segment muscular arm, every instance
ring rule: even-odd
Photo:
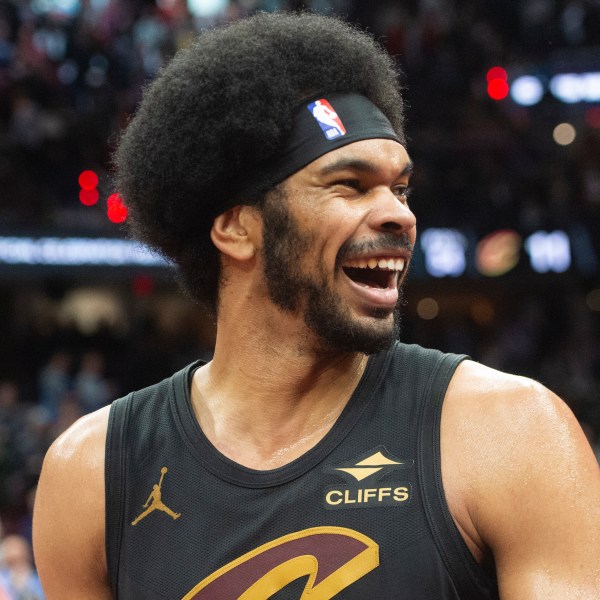
[[[104,510],[104,453],[109,408],[107,407],[81,419],[55,441],[45,458],[35,502],[33,529],[34,555],[47,600],[103,600],[112,598],[109,588],[105,555]]]
[[[463,534],[476,555],[482,557],[489,549],[495,561],[502,600],[556,600],[560,599],[595,600],[600,597],[600,470],[586,439],[573,414],[559,398],[538,383],[522,378],[512,377],[469,361],[460,366],[450,388],[442,419],[442,470],[451,510]]]

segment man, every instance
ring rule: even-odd
[[[20,535],[12,534],[5,536],[0,545],[1,564],[0,569],[0,599],[25,600],[44,600],[44,595],[39,578],[32,565],[31,547],[27,539]]]
[[[116,153],[118,183],[139,236],[176,262],[187,290],[216,315],[217,337],[213,361],[193,364],[164,382],[135,393],[79,421],[55,443],[46,458],[38,490],[34,529],[37,565],[49,599],[264,599],[268,598],[551,599],[600,597],[600,473],[575,417],[557,397],[538,383],[492,370],[467,359],[397,343],[399,296],[416,238],[415,218],[406,201],[412,165],[404,140],[401,96],[392,61],[370,38],[339,21],[312,15],[262,14],[220,30],[203,33],[192,47],[178,55],[149,88]]]

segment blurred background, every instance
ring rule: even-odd
[[[32,499],[43,456],[51,441],[78,417],[131,390],[154,382],[198,357],[210,357],[214,331],[203,313],[180,294],[166,265],[127,237],[127,214],[110,181],[110,156],[116,137],[140,101],[141,87],[199,31],[261,10],[306,9],[341,16],[371,31],[398,61],[407,101],[409,150],[416,164],[411,204],[419,219],[420,238],[406,295],[402,340],[469,355],[491,366],[536,378],[561,395],[574,410],[597,451],[600,416],[600,0],[315,0],[306,3],[277,0],[0,0],[0,519],[5,535],[30,540]]]

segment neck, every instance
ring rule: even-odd
[[[192,400],[196,415],[205,434],[215,447],[228,457],[245,466],[258,469],[272,469],[283,465],[302,455],[324,437],[341,413],[362,375],[368,359],[359,353],[344,353],[310,344],[307,334],[294,335],[292,323],[283,323],[278,319],[279,327],[266,327],[259,321],[245,319],[246,327],[235,326],[232,332],[226,323],[218,328],[214,359],[196,373],[192,388]]]

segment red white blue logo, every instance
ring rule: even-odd
[[[319,125],[325,136],[328,140],[333,140],[346,134],[346,130],[341,120],[332,106],[326,99],[321,98],[307,105],[307,107]]]

